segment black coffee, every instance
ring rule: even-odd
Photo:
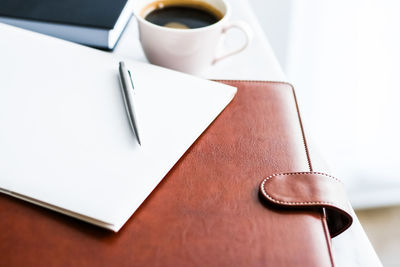
[[[207,9],[202,6],[188,6],[176,4],[176,5],[159,6],[158,8],[151,11],[145,17],[146,20],[157,25],[167,27],[185,29],[192,29],[199,28],[211,25],[219,21],[222,16],[212,11]]]

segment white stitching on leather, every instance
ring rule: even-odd
[[[315,201],[305,202],[295,202],[281,201],[274,198],[269,195],[266,191],[265,186],[266,182],[272,178],[277,176],[288,175],[295,175],[312,174],[316,174],[325,176],[333,179],[341,183],[342,183],[340,180],[334,177],[324,173],[318,172],[296,172],[292,173],[288,173],[274,174],[264,179],[261,184],[261,189],[264,195],[269,199],[274,202],[279,204],[300,205],[322,204],[333,205],[335,206],[338,205],[332,202]]]
[[[275,81],[257,80],[231,80],[221,79],[217,79],[212,81],[223,82],[224,82],[242,83],[243,82],[248,83],[265,84],[265,83],[278,84],[284,84],[288,85],[293,88],[294,88],[292,84],[288,82],[282,81]]]

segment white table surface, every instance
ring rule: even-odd
[[[228,79],[251,80],[286,81],[287,80],[273,51],[248,2],[243,0],[230,0],[229,2],[232,8],[232,20],[244,20],[250,25],[253,31],[253,40],[247,49],[241,53],[226,59],[212,66],[199,76],[210,79]],[[353,214],[354,220],[353,225],[346,231],[332,240],[333,251],[336,265],[341,267],[348,266],[382,266],[357,217]],[[123,57],[144,62],[147,62],[139,42],[136,18],[132,18],[113,52],[113,53]],[[225,42],[227,50],[240,46],[243,38],[239,32],[228,33]]]

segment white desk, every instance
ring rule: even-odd
[[[287,81],[267,39],[247,1],[239,0],[231,0],[232,11],[232,19],[237,20],[244,20],[249,23],[254,33],[254,37],[252,42],[246,50],[239,54],[226,59],[209,68],[200,76],[210,79],[227,79],[260,80]],[[336,265],[341,267],[348,266],[382,266],[355,214],[354,215],[354,222],[350,229],[339,236],[333,239],[333,248]],[[140,45],[138,35],[136,20],[132,18],[113,53],[136,60],[147,62]],[[242,40],[239,33],[232,33],[226,40],[227,49],[238,46]]]

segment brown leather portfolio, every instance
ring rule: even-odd
[[[345,230],[352,223],[342,185],[335,177],[314,171],[305,139],[294,92],[290,84],[273,82],[239,81],[222,81],[238,88],[237,96],[186,153],[134,214],[118,234],[4,195],[0,195],[0,266],[332,266],[331,238]]]

